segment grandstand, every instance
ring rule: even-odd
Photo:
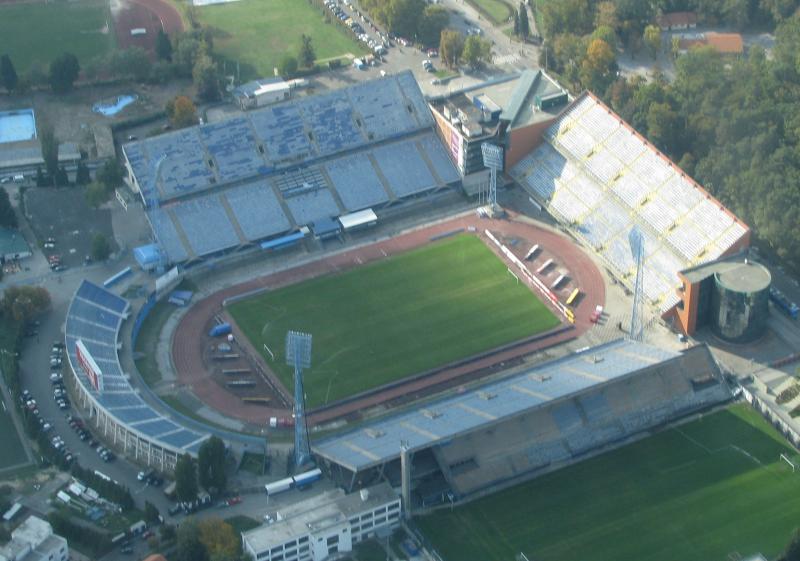
[[[635,266],[628,246],[627,234],[635,224],[644,235],[646,252],[645,259],[644,291],[649,300],[665,313],[677,304],[678,271],[737,251],[749,244],[749,228],[744,224],[591,94],[587,92],[580,96],[546,131],[542,145],[518,162],[509,173],[558,219],[570,227],[581,240],[599,254],[620,280],[630,288],[635,274]]]
[[[356,480],[362,483],[399,471],[400,442],[406,442],[414,456],[413,476],[417,478],[417,499],[430,503],[433,498],[418,490],[428,486],[420,477],[441,479],[440,497],[448,490],[463,498],[495,486],[508,484],[568,463],[680,417],[724,401],[730,397],[713,358],[706,346],[696,346],[680,354],[633,341],[618,340],[516,373],[508,377],[362,425],[356,429],[315,442],[312,449],[334,477],[351,486]]]
[[[75,378],[75,384],[82,406],[88,409],[95,425],[106,440],[122,450],[125,454],[162,471],[172,471],[178,456],[187,452],[195,456],[202,442],[209,436],[183,427],[153,410],[131,385],[128,377],[122,370],[118,356],[119,344],[118,337],[122,322],[129,316],[130,306],[127,301],[88,281],[84,280],[73,297],[67,315],[65,327],[65,339],[69,363]],[[90,354],[94,364],[100,369],[102,381],[97,389],[98,384],[90,378],[78,355],[77,347],[79,340]]]
[[[410,71],[322,94],[293,100],[260,109],[213,124],[198,126],[123,145],[128,184],[141,194],[155,236],[170,263],[190,261],[259,243],[266,239],[298,230],[320,220],[334,219],[348,213],[391,204],[458,183],[459,176],[434,131],[432,116]],[[165,156],[157,173],[158,161]]]

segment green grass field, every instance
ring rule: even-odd
[[[365,52],[361,46],[334,23],[324,23],[322,13],[305,1],[291,0],[242,0],[237,2],[201,7],[197,12],[201,21],[214,30],[214,52],[234,64],[239,63],[242,80],[273,75],[273,70],[286,53],[298,56],[301,33],[310,36],[318,60],[325,60],[350,53],[357,56]]]
[[[483,11],[494,23],[499,24],[505,23],[512,14],[511,6],[505,0],[468,0],[471,4],[475,5],[478,9]]]
[[[46,70],[53,59],[65,52],[72,52],[83,65],[93,57],[103,55],[115,46],[113,26],[107,2],[91,0],[81,0],[74,2],[65,1],[42,3],[0,4],[0,23],[1,51],[9,55],[18,73],[24,73],[33,62],[41,63]]]
[[[292,372],[285,364],[284,343],[287,330],[307,331],[314,335],[313,366],[304,375],[308,407],[317,406],[542,332],[558,325],[559,321],[524,284],[519,284],[508,274],[506,266],[476,236],[460,235],[415,250],[338,274],[321,277],[273,291],[231,305],[229,311],[253,345],[263,353],[263,343],[267,344],[276,355],[275,363],[266,358],[288,389],[293,388]]]
[[[418,523],[446,561],[465,559],[492,561],[513,561],[519,551],[538,561],[727,561],[734,551],[745,557],[759,551],[771,559],[789,542],[792,531],[800,525],[800,475],[779,459],[781,453],[798,458],[781,436],[754,411],[745,405],[737,405],[663,433],[450,511],[446,510],[418,519]]]
[[[15,428],[9,413],[5,408],[0,407],[0,449],[5,451],[0,457],[0,469],[4,469],[13,466],[26,463],[28,459],[23,448],[20,437]],[[5,407],[10,407],[14,405],[5,403]]]

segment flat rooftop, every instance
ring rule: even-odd
[[[681,275],[691,284],[695,284],[713,275],[717,275],[721,283],[729,289],[744,292],[753,292],[763,290],[771,284],[771,274],[767,268],[749,258],[745,252],[732,256],[723,258],[681,271]]]
[[[479,386],[462,393],[448,396],[424,405],[418,405],[403,412],[367,423],[354,430],[326,438],[312,444],[313,452],[351,471],[360,471],[389,461],[399,457],[401,441],[407,441],[412,452],[469,432],[479,427],[496,422],[563,397],[579,393],[614,379],[678,357],[678,353],[631,341],[618,340],[524,370],[504,379]]]
[[[352,515],[376,508],[387,503],[397,500],[398,496],[388,484],[384,482],[367,489],[366,498],[362,498],[361,493],[357,492],[347,495],[340,489],[329,491],[300,502],[285,506],[273,513],[273,519],[281,518],[275,522],[258,527],[242,534],[243,539],[247,541],[254,550],[260,551],[304,535],[347,522]]]

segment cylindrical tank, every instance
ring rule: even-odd
[[[711,327],[714,334],[726,341],[734,343],[745,343],[755,340],[765,332],[769,310],[769,290],[771,282],[771,274],[763,265],[746,260],[742,262],[732,262],[714,274],[714,288],[711,301]]]

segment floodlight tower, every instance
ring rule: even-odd
[[[300,467],[311,460],[311,455],[305,413],[305,397],[302,380],[302,370],[310,367],[311,363],[312,335],[305,333],[293,331],[288,331],[286,339],[286,358],[287,364],[294,367],[294,378],[295,394],[294,398],[295,446],[295,469]]]
[[[644,332],[643,317],[644,296],[643,285],[644,238],[639,230],[635,225],[631,230],[628,237],[631,251],[636,267],[636,275],[634,285],[634,295],[630,326],[629,338],[633,341],[643,341]]]
[[[160,204],[159,198],[157,194],[158,190],[157,184],[161,173],[162,167],[167,157],[166,153],[163,153],[157,160],[154,166],[154,169],[150,192],[146,199],[147,208],[151,211],[151,222],[153,229],[158,255],[158,259],[156,265],[156,269],[159,274],[163,273],[166,263],[166,254],[159,238],[161,222],[160,212],[158,212]]]
[[[490,170],[490,182],[488,192],[488,205],[493,213],[499,209],[497,202],[497,171],[503,169],[503,150],[501,146],[485,142],[481,146],[484,166]]]

